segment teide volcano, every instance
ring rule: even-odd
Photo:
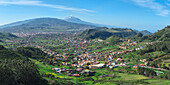
[[[68,22],[64,20],[55,18],[35,18],[37,19],[33,19],[17,22],[2,26],[0,27],[2,28],[1,31],[6,32],[39,32],[46,31],[44,32],[49,32],[53,31],[51,32],[66,31],[79,31],[87,29],[92,29],[96,27],[97,26],[83,24],[77,23]]]

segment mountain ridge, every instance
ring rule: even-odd
[[[22,21],[20,21],[4,25],[0,26],[0,31],[3,32],[42,32],[42,31],[48,32],[55,31],[53,32],[60,31],[79,31],[79,30],[83,31],[87,29],[95,29],[97,27],[101,27],[116,28],[120,28],[120,27],[105,25],[92,23],[84,21],[76,17],[70,16],[64,19],[60,19],[56,18],[45,17],[30,19]],[[139,31],[135,30],[133,31],[140,32],[144,35],[151,35],[152,33],[146,30],[142,31]]]
[[[19,21],[10,23],[8,24],[2,25],[1,24],[0,29],[8,27],[20,25],[31,21],[34,19],[29,19],[27,20]]]
[[[0,40],[3,39],[9,39],[16,38],[20,38],[10,33],[6,33],[0,32]]]
[[[114,35],[115,36],[123,38],[127,37],[134,36],[138,33],[132,30],[133,29],[123,28],[112,28],[102,27],[98,27],[100,28],[92,29],[88,29],[82,32],[79,36],[80,36],[88,40],[88,39],[92,39],[99,38],[104,40]]]
[[[70,17],[67,17],[64,19],[63,20],[70,22],[83,24],[92,25],[99,27],[105,27],[112,28],[117,26],[106,25],[102,24],[98,24],[85,21],[82,20],[78,18],[73,16],[68,16]]]
[[[10,27],[6,27],[1,29],[2,32],[29,32],[44,31],[64,31],[69,30],[67,31],[71,30],[72,31],[77,30],[81,30],[94,28],[97,26],[82,24],[68,22],[57,18],[37,18],[33,19],[30,21],[29,19],[28,22],[25,23],[24,20],[21,24],[20,22],[19,25]]]

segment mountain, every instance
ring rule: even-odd
[[[97,26],[82,24],[74,23],[65,21],[60,19],[54,18],[37,18],[35,19],[27,20],[14,23],[4,26],[1,27],[6,27],[0,30],[4,32],[40,32],[44,31],[48,32],[51,31],[49,32],[66,31],[78,31],[88,29],[92,29],[96,27]],[[7,27],[8,26],[10,27]]]
[[[144,35],[151,35],[152,33],[147,30],[137,31],[139,30],[133,30],[138,33],[139,33],[139,32],[143,34]]]
[[[170,41],[170,26],[165,27],[164,29],[160,30],[159,31],[154,33],[155,34],[149,35],[147,39],[155,41],[155,40],[164,41]]]
[[[144,31],[139,31],[144,35],[151,35],[152,33],[146,30],[142,30]]]
[[[88,29],[84,31],[80,34],[80,36],[86,39],[92,39],[99,38],[104,40],[108,38],[109,37],[113,36],[114,35],[119,37],[123,37],[121,38],[126,37],[135,36],[137,33],[131,29],[124,28],[126,29],[120,28],[109,28],[111,29],[104,27],[99,27],[101,28],[92,29]]]
[[[29,19],[31,20],[20,21],[8,24],[1,26],[0,25],[0,29],[3,28],[15,26],[24,24],[32,21],[34,19]]]
[[[154,33],[151,35],[144,35],[144,36],[139,33],[135,36],[130,39],[142,41],[146,40],[147,41],[170,41],[170,26],[168,26],[164,28],[165,29],[159,30],[160,31]]]
[[[70,16],[64,19],[63,20],[74,23],[84,24],[89,25],[91,25],[99,27],[107,27],[112,28],[117,26],[112,26],[108,25],[98,24],[87,22],[75,17],[71,16]]]
[[[17,36],[13,35],[14,34],[0,32],[0,40],[3,39],[8,39],[19,38]]]

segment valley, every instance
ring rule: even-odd
[[[170,58],[169,51],[170,51],[169,42],[169,37],[170,29],[168,25],[167,27],[151,35],[144,35],[140,33],[136,33],[129,29],[116,29],[101,28],[91,29],[83,31],[57,32],[46,32],[24,33],[12,33],[19,38],[13,38],[3,39],[2,37],[0,44],[9,49],[13,50],[26,58],[36,65],[41,77],[47,82],[51,85],[55,84],[60,85],[68,85],[66,84],[75,85],[75,84],[82,85],[93,85],[91,84],[100,85],[109,85],[107,84],[116,85],[122,85],[126,84],[133,85],[139,84],[146,85],[148,84],[153,85],[167,85],[170,83],[169,78],[170,73],[169,71],[170,67],[170,63],[168,59]],[[107,37],[107,33],[105,31],[109,32],[112,34]],[[3,50],[0,54],[3,55]],[[130,31],[131,33],[127,33]]]
[[[0,85],[170,85],[170,0],[0,0]]]

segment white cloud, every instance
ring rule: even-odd
[[[166,3],[167,6],[170,6],[170,3]]]
[[[133,0],[131,1],[135,2],[136,5],[148,8],[153,10],[157,12],[157,15],[161,16],[165,16],[169,15],[170,11],[170,10],[168,10],[165,8],[167,7],[159,3],[154,0]],[[169,1],[170,1],[170,0],[169,0]]]
[[[69,7],[61,5],[59,5],[45,4],[44,2],[37,0],[32,1],[34,0],[0,0],[0,5],[28,5],[39,6],[53,8],[59,9],[72,11],[83,12],[94,12],[94,11],[86,9],[76,8]]]
[[[170,10],[161,10],[161,12],[158,12],[160,13],[156,15],[165,16],[169,15],[170,11]]]

